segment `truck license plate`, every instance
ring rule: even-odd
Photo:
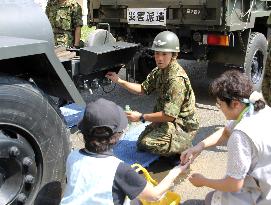
[[[127,18],[128,24],[149,25],[159,25],[166,26],[166,8],[128,8],[127,11]]]

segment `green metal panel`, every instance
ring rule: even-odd
[[[176,0],[147,0],[136,0],[138,1],[130,0],[118,0],[114,1],[104,0],[99,1],[93,1],[93,5],[97,5],[91,8],[90,13],[94,13],[97,12],[98,16],[93,15],[94,19],[91,21],[96,22],[119,22],[127,23],[126,14],[126,8],[167,8],[167,24],[176,26],[181,25],[222,25],[223,8],[222,1],[212,0],[184,0],[180,1]]]
[[[94,0],[93,3],[93,8],[96,12],[97,16],[93,16],[92,22],[104,22],[113,23],[113,27],[122,27],[129,22],[127,22],[126,8],[167,8],[167,26],[170,28],[184,26],[191,26],[192,29],[199,30],[230,31],[242,30],[254,27],[255,18],[262,17],[268,17],[271,10],[270,6],[270,1],[256,0],[195,0],[136,0],[138,1],[130,0]],[[129,27],[138,27],[147,28],[152,26],[136,25],[129,25]],[[92,9],[90,12],[94,12]]]
[[[225,9],[226,7],[226,13],[225,17],[227,30],[232,31],[240,30],[244,30],[249,28],[253,28],[255,23],[255,19],[259,17],[268,17],[270,13],[271,9],[268,4],[267,1],[257,0],[238,0],[240,1],[234,0],[228,0]]]
[[[44,76],[51,74],[57,77],[59,83],[64,90],[59,92],[65,93],[71,97],[78,104],[84,105],[85,103],[74,83],[61,63],[55,54],[54,50],[53,33],[50,23],[47,17],[40,7],[31,0],[26,0],[22,1],[6,0],[0,3],[0,63],[5,63],[10,59],[35,58],[35,56],[45,56],[46,62],[40,62],[39,66],[32,67],[35,76],[44,68],[45,72]],[[20,73],[26,73],[30,70],[24,70],[23,66],[18,65],[16,69],[20,70]],[[9,69],[10,73],[15,72],[10,68],[5,68],[1,67],[1,73],[5,69]],[[49,68],[45,67],[47,61]],[[47,86],[49,89],[50,85],[48,82]]]
[[[61,85],[63,89],[61,92],[65,95],[69,95],[76,103],[84,106],[85,102],[68,74],[65,69],[56,56],[54,52],[50,46],[47,41],[31,39],[21,38],[12,37],[0,36],[0,60],[13,59],[20,58],[42,54],[46,56],[50,63],[51,67],[45,68],[47,72],[45,76],[49,75],[50,72],[55,73],[59,78]],[[41,67],[37,67],[37,72],[40,71]],[[48,82],[48,90],[50,84]],[[27,72],[22,70],[21,72]],[[51,68],[54,70],[49,69]]]

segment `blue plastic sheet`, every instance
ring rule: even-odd
[[[68,127],[70,128],[76,126],[82,120],[84,113],[85,107],[80,106],[74,103],[70,104],[60,107],[61,112],[64,117]]]
[[[153,162],[159,158],[159,156],[157,155],[152,154],[148,152],[144,152],[140,151],[137,150],[136,144],[138,137],[143,130],[144,130],[147,123],[142,123],[137,125],[130,128],[119,142],[113,149],[114,155],[125,162],[132,165],[132,164],[137,163],[141,164],[143,167],[147,167]]]

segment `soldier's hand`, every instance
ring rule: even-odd
[[[127,111],[125,112],[127,115],[128,120],[132,122],[136,122],[140,121],[140,117],[142,114],[142,113],[135,111]]]
[[[112,82],[117,83],[119,79],[118,73],[117,75],[115,72],[109,72],[104,76],[106,77],[112,81]]]

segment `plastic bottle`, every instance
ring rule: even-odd
[[[132,108],[131,110],[130,105],[125,105],[125,109],[123,110],[128,111],[132,111]],[[130,127],[132,122],[130,121],[128,121],[128,130]]]
[[[125,111],[132,111],[130,107],[130,105],[125,105]]]

